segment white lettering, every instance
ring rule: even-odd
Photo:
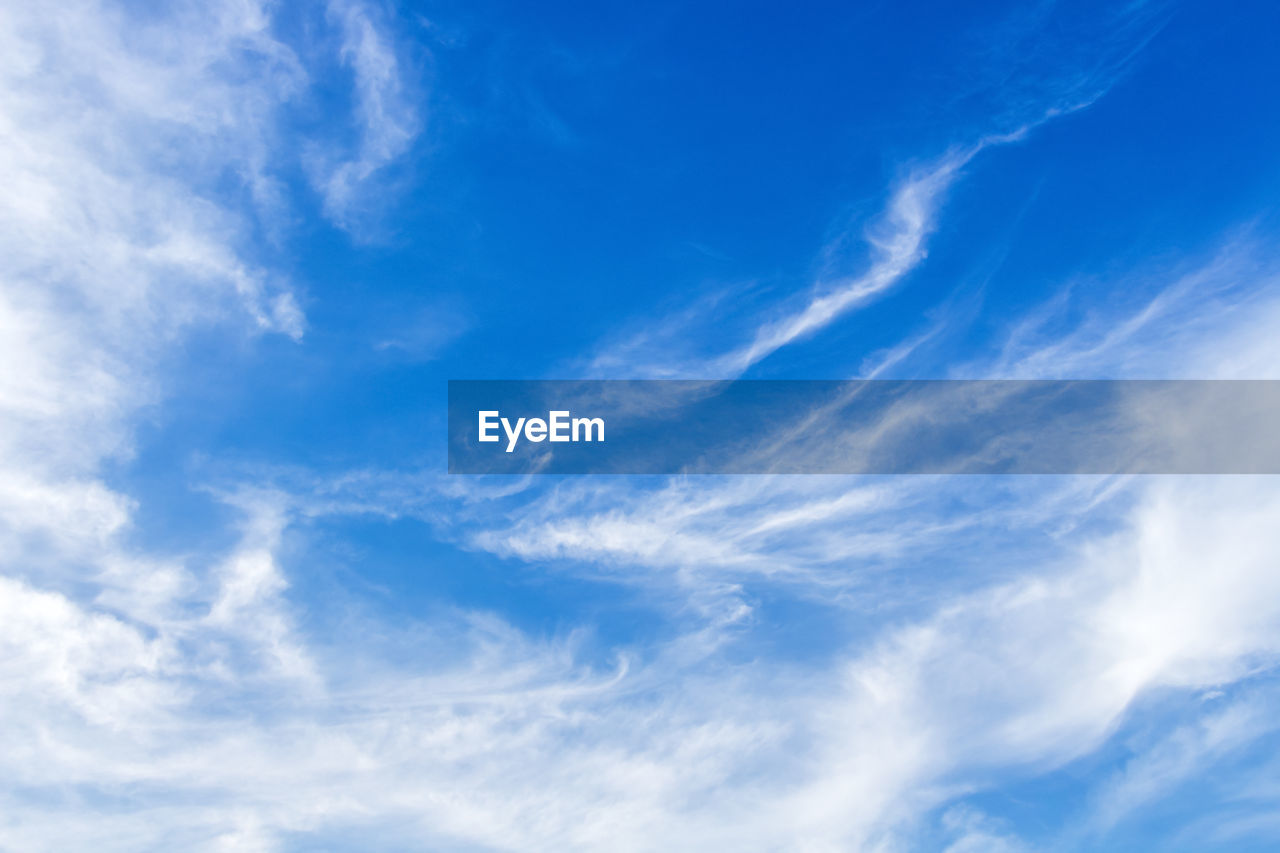
[[[507,438],[505,452],[512,453],[522,437],[529,442],[538,443],[547,440],[554,442],[604,441],[604,418],[573,418],[568,410],[549,410],[547,419],[537,417],[512,419],[502,416],[498,410],[478,411],[478,439],[482,442],[498,442],[502,438],[495,432],[500,425]]]
[[[499,411],[481,411],[478,413],[479,419],[479,442],[496,442],[500,440],[496,434],[490,435],[488,430],[497,428],[498,424],[490,421],[490,417],[497,418]]]
[[[594,440],[604,442],[604,420],[601,418],[574,418],[572,421],[572,441],[579,441],[579,426],[584,427],[585,439],[580,439],[589,442],[593,441],[592,434],[592,428],[594,425],[598,438]]]
[[[507,418],[501,418],[501,422],[508,438],[508,445],[506,449],[508,453],[512,452],[518,440],[520,431],[525,421],[525,418],[519,418],[516,423],[514,429]]]
[[[549,411],[549,422],[550,430],[549,439],[553,442],[565,442],[570,440],[568,432],[570,412],[565,410]]]

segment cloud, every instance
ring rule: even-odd
[[[934,161],[914,169],[892,191],[886,207],[866,233],[871,258],[865,271],[855,276],[815,282],[811,294],[797,307],[773,304],[749,321],[745,342],[717,355],[677,352],[678,362],[670,361],[671,341],[688,333],[687,325],[705,320],[703,313],[720,307],[721,297],[704,299],[696,312],[687,310],[647,331],[628,338],[621,347],[607,347],[593,359],[592,371],[609,370],[650,377],[695,376],[699,378],[736,377],[785,346],[807,338],[892,288],[925,258],[925,239],[933,227],[938,205],[963,168],[983,148],[1021,138],[1024,130],[1006,136],[988,137],[967,148],[950,151]]]
[[[1246,235],[1230,234],[1206,257],[1185,259],[1158,269],[1141,268],[1109,276],[1104,285],[1090,277],[1065,284],[1055,295],[1011,326],[995,353],[951,368],[956,377],[1055,378],[1274,378],[1275,352],[1273,328],[1280,311],[1280,275],[1273,254]],[[1071,318],[1084,305],[1090,308],[1079,321]],[[1099,300],[1093,293],[1111,294]]]
[[[1224,699],[1220,691],[1207,692],[1203,699],[1203,707],[1194,719],[1160,735],[1153,743],[1144,743],[1115,774],[1098,785],[1087,831],[1096,835],[1104,834],[1118,823],[1139,814],[1145,806],[1156,803],[1205,774],[1211,766],[1240,753],[1263,736],[1273,733],[1277,725],[1268,709],[1275,700],[1274,691],[1266,688],[1249,690],[1247,684],[1242,698]],[[1240,794],[1228,790],[1227,797]]]
[[[949,153],[936,162],[914,173],[895,189],[880,221],[871,231],[872,260],[867,272],[850,279],[818,285],[819,294],[810,299],[801,310],[768,322],[757,330],[749,343],[716,359],[709,368],[714,375],[737,375],[788,344],[805,338],[889,289],[924,258],[924,239],[932,227],[937,205],[946,189],[951,185],[960,169],[987,143],[983,142],[966,151]]]
[[[792,720],[814,752],[797,777],[778,763],[778,786],[763,798],[780,801],[790,835],[817,849],[875,849],[908,839],[923,816],[992,780],[1039,775],[1098,749],[1145,703],[1159,703],[1161,695],[1218,688],[1274,671],[1280,647],[1272,567],[1279,557],[1266,530],[1280,508],[1268,478],[1241,478],[901,480],[774,478],[673,478],[649,485],[568,482],[514,493],[514,519],[500,528],[461,520],[480,547],[612,582],[664,590],[719,639],[701,642],[704,663],[753,635],[752,610],[777,596],[805,598],[870,621],[872,640],[846,637],[839,689],[808,694]],[[1015,330],[997,361],[965,367],[982,375],[1029,376],[1048,364],[1068,375],[1131,375],[1137,365],[1161,365],[1160,375],[1240,377],[1241,365],[1271,365],[1274,275],[1254,246],[1230,240],[1208,259],[1131,275],[1132,287],[1096,291],[1126,294],[1121,302],[1089,306],[1083,326],[1050,323],[1064,296]],[[1233,712],[1208,726],[1206,737],[1187,735],[1134,760],[1128,781],[1107,784],[1098,795],[1102,830],[1147,797],[1160,797],[1197,758],[1178,746],[1190,737],[1211,753],[1240,748],[1268,731]],[[1018,843],[978,828],[956,840],[958,847]],[[887,565],[918,574],[900,587],[885,583]],[[1026,540],[1046,533],[1054,539],[1049,549],[1026,551]],[[896,614],[898,627],[866,614]],[[763,693],[770,679],[761,672],[752,678]],[[723,621],[735,604],[747,612]]]
[[[1136,3],[1086,19],[1103,23],[1103,30],[1086,38],[1064,36],[1054,15],[1055,4],[1047,3],[966,38],[974,42],[973,53],[982,60],[971,76],[956,83],[955,101],[983,100],[988,129],[970,134],[968,142],[952,145],[940,155],[913,165],[890,189],[885,206],[860,235],[867,254],[861,273],[839,277],[818,276],[806,291],[761,307],[739,325],[724,293],[706,294],[691,307],[654,321],[649,327],[600,348],[585,368],[590,374],[650,378],[731,378],[739,376],[783,348],[804,341],[889,292],[925,261],[928,241],[947,193],[962,176],[965,168],[984,150],[1023,141],[1039,126],[1091,107],[1118,82],[1159,28],[1157,4]],[[687,338],[721,338],[738,335],[742,341],[720,353],[699,351],[688,346]],[[843,233],[824,248],[825,268],[855,240]]]
[[[94,835],[109,849],[179,843],[198,847],[249,840],[274,850],[286,836],[341,838],[344,829],[408,843],[519,849],[701,847],[714,840],[752,849],[804,843],[812,849],[869,848],[909,836],[920,815],[999,770],[1030,773],[1068,761],[1106,739],[1138,695],[1162,685],[1193,689],[1234,680],[1280,651],[1270,567],[1278,556],[1267,524],[1279,508],[1267,483],[1227,477],[1192,491],[1173,483],[1146,496],[1120,531],[1081,545],[1059,565],[954,599],[926,617],[889,629],[866,648],[852,647],[832,682],[767,660],[729,667],[713,658],[663,654],[609,673],[577,663],[574,641],[539,645],[491,618],[469,616],[388,636],[385,626],[341,647],[298,633],[275,557],[281,523],[294,515],[287,497],[257,494],[237,498],[245,520],[242,536],[225,561],[205,578],[189,572],[159,616],[111,616],[27,587],[5,586],[6,605],[27,616],[6,622],[5,640],[32,651],[12,657],[6,707],[22,710],[6,737],[23,740],[53,719],[60,749],[36,762],[27,749],[6,750],[10,803],[28,815],[3,841],[26,848],[67,846]],[[142,807],[122,813],[113,800],[77,807],[74,822],[55,804],[13,799],[15,793],[73,777],[85,790],[151,790]],[[957,828],[959,850],[995,833],[970,821]],[[320,668],[318,681],[280,663],[298,654]],[[391,664],[379,643],[411,652],[408,665]]]
[[[370,180],[406,153],[421,129],[422,117],[416,103],[419,94],[409,86],[403,62],[385,26],[380,23],[373,7],[355,0],[333,0],[328,5],[327,17],[339,27],[341,35],[340,59],[351,74],[357,127],[357,141],[349,157],[338,151],[325,151],[313,166],[313,178],[323,197],[325,214],[341,227],[350,231],[358,227],[370,203]]]
[[[839,849],[905,846],[923,818],[1001,772],[1014,777],[1061,765],[1103,743],[1143,696],[1229,684],[1272,666],[1280,650],[1276,491],[1262,479],[1172,480],[1140,488],[1098,480],[969,485],[811,478],[532,485],[526,481],[472,489],[393,475],[311,473],[308,488],[280,489],[254,475],[217,492],[237,518],[228,546],[189,556],[150,553],[128,537],[135,501],[103,482],[104,461],[129,451],[140,412],[165,395],[167,357],[190,329],[215,322],[234,333],[304,333],[298,301],[251,232],[284,198],[270,158],[272,122],[309,77],[303,60],[272,36],[264,6],[230,3],[188,7],[165,17],[88,4],[36,11],[6,5],[0,32],[0,117],[0,169],[14,191],[0,201],[0,357],[9,366],[0,385],[0,734],[0,846],[15,849],[287,849],[292,846],[541,849]],[[650,589],[668,633],[600,649],[583,629],[550,638],[529,636],[491,614],[453,610],[393,627],[349,604],[337,632],[321,632],[291,592],[290,535],[357,511],[448,523],[463,544],[540,562],[618,587]],[[936,204],[966,157],[912,176],[894,196],[875,237],[872,273],[840,282],[720,355],[729,367],[749,365],[845,316],[917,264]],[[356,210],[348,191],[405,151],[387,45],[370,12],[337,5],[366,130],[334,197],[339,219]],[[771,636],[756,611],[786,596],[848,628],[819,661],[788,662],[741,641]],[[1091,331],[1057,352],[1096,368],[1175,315],[1162,308],[1102,348]],[[999,824],[951,811],[955,849],[1016,844]],[[1141,800],[1144,772],[1138,763],[1113,790]],[[250,193],[248,208],[217,190],[228,172]],[[1039,342],[1004,363],[1041,365]],[[1246,324],[1260,342],[1266,329],[1255,314]]]
[[[289,283],[259,260],[245,230],[250,213],[230,202],[216,187],[228,170],[256,189],[271,181],[264,171],[272,113],[299,88],[302,76],[292,52],[267,36],[263,17],[248,6],[180,7],[153,21],[121,9],[72,3],[48,11],[11,3],[0,10],[6,44],[0,64],[0,178],[9,189],[0,204],[0,356],[10,367],[0,379],[0,454],[13,477],[36,468],[73,477],[89,471],[105,455],[127,451],[130,415],[157,398],[162,353],[177,334],[196,324],[247,319],[251,328],[300,337],[305,321]],[[228,75],[220,65],[227,54],[243,56],[253,75]]]

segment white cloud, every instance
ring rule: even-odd
[[[159,353],[184,327],[216,317],[248,316],[254,326],[298,337],[303,321],[292,293],[269,270],[242,255],[244,221],[237,212],[213,201],[212,186],[226,169],[257,176],[269,140],[271,111],[298,87],[301,75],[290,52],[264,34],[262,19],[246,6],[173,11],[173,20],[159,23],[134,20],[128,12],[91,3],[61,4],[54,10],[14,2],[0,9],[6,48],[0,54],[0,179],[8,189],[0,203],[0,359],[9,367],[0,378],[0,453],[11,466],[66,466],[64,473],[88,471],[103,454],[122,451],[128,443],[127,415],[156,397],[155,376]],[[226,74],[219,65],[229,53],[244,55],[256,72],[249,80]]]
[[[1038,76],[1015,88],[1009,84],[1026,57],[1010,53],[1010,42],[1032,40],[1047,54],[1060,47],[1048,21],[1051,3],[1009,22],[1005,33],[980,49],[989,54],[983,72],[998,71],[998,80],[985,80],[973,91],[956,95],[976,95],[979,91],[1003,101],[994,124],[1002,130],[973,135],[977,140],[954,146],[939,156],[916,166],[892,187],[886,204],[862,234],[868,256],[861,273],[833,278],[819,276],[805,293],[767,305],[748,323],[742,342],[719,354],[691,351],[681,338],[697,337],[693,329],[714,324],[720,337],[735,331],[724,326],[726,293],[718,293],[637,333],[621,336],[622,342],[602,347],[587,366],[591,372],[654,378],[735,378],[781,349],[803,341],[889,292],[926,260],[928,239],[946,195],[972,160],[986,149],[1020,142],[1040,126],[1089,107],[1105,95],[1156,31],[1141,3],[1104,17],[1111,29],[1091,42],[1084,56],[1057,56],[1048,65],[1056,70],[1047,80]],[[828,257],[838,253],[851,238],[844,233],[823,250]]]
[[[783,347],[807,338],[894,287],[924,259],[926,239],[935,224],[936,213],[945,194],[968,162],[987,145],[1007,143],[1023,136],[1025,129],[1008,135],[988,137],[964,149],[956,149],[912,171],[892,190],[887,205],[865,234],[871,257],[864,272],[835,280],[818,280],[799,306],[771,305],[751,321],[744,342],[718,355],[694,354],[672,346],[689,334],[688,325],[708,321],[706,314],[719,307],[724,295],[703,300],[696,311],[686,311],[597,354],[590,367],[597,373],[603,370],[656,378],[691,376],[699,378],[736,377]]]
[[[1233,753],[1239,753],[1263,735],[1274,732],[1278,725],[1268,707],[1276,700],[1273,692],[1264,690],[1251,693],[1246,689],[1244,698],[1225,700],[1218,690],[1204,695],[1204,710],[1196,719],[1160,736],[1154,743],[1143,744],[1121,770],[1098,786],[1088,832],[1103,834],[1114,825],[1204,774],[1209,767]]]
[[[1274,259],[1253,239],[1232,236],[1210,255],[1154,270],[1140,268],[1106,281],[1102,288],[1096,280],[1069,283],[1010,329],[996,354],[953,368],[952,375],[976,378],[1110,378],[1263,379],[1276,377],[1275,321],[1280,314],[1280,277]],[[1083,321],[1071,322],[1071,313],[1085,308]],[[1079,295],[1103,292],[1104,298]]]
[[[377,22],[373,7],[355,0],[330,0],[327,16],[341,29],[341,63],[349,69],[352,78],[358,140],[350,157],[334,151],[322,153],[313,166],[314,178],[323,197],[326,214],[341,227],[352,230],[360,223],[361,213],[369,207],[367,183],[377,174],[405,154],[421,129],[422,117],[414,101],[416,93],[408,85],[403,61],[383,27]]]
[[[953,536],[1024,529],[1053,537],[1068,511],[1085,513],[1107,498],[1107,482],[1015,487],[985,513],[957,522],[946,503],[958,496],[924,480],[905,485],[755,479],[696,486],[677,481],[640,496],[597,488],[528,492],[540,499],[501,534],[476,523],[476,508],[523,499],[522,485],[457,499],[474,542],[505,553],[664,576],[680,592],[676,635],[606,667],[583,664],[579,636],[537,642],[491,616],[457,613],[399,631],[352,617],[346,635],[317,639],[303,629],[282,563],[286,530],[302,515],[366,508],[338,487],[316,508],[269,489],[228,492],[242,524],[228,551],[187,561],[139,552],[126,538],[132,503],[99,480],[102,460],[128,450],[138,409],[162,395],[166,350],[191,326],[216,320],[298,336],[303,321],[290,292],[246,246],[249,216],[210,190],[227,169],[242,175],[262,211],[280,202],[266,153],[271,116],[306,80],[297,56],[269,36],[266,11],[248,3],[185,8],[160,22],[89,3],[46,11],[5,5],[0,33],[0,174],[15,190],[0,200],[0,357],[10,366],[0,386],[0,709],[0,846],[20,850],[279,849],[292,837],[376,839],[422,846],[521,849],[891,848],[927,810],[978,784],[992,768],[1030,772],[1087,752],[1152,688],[1194,689],[1229,682],[1272,663],[1280,650],[1276,491],[1262,480],[1172,481],[1132,494],[1135,507],[1107,536],[1080,539],[1068,558],[981,582],[838,651],[835,670],[716,656],[749,620],[751,583],[778,576],[863,614],[884,600],[857,601],[860,561],[920,554],[938,568],[924,583],[940,586]],[[894,198],[876,277],[845,282],[734,351],[731,364],[747,364],[816,330],[891,283],[919,257],[933,206],[951,174],[937,171]],[[368,177],[404,148],[386,46],[365,13],[336,6],[361,94],[367,139],[340,183]],[[982,821],[956,819],[957,848],[1014,843]],[[454,513],[426,507],[400,482],[399,511]],[[246,56],[254,74],[228,71],[225,56]]]
[[[887,604],[884,591],[868,581],[880,556],[892,564],[931,567],[913,583],[940,589],[933,612],[881,633],[870,649],[849,648],[845,680],[839,690],[811,695],[792,722],[813,739],[805,776],[778,769],[778,783],[767,798],[779,800],[787,819],[768,811],[756,838],[778,825],[814,849],[893,849],[921,816],[999,775],[1034,775],[1091,752],[1107,740],[1139,703],[1162,691],[1201,691],[1271,671],[1280,657],[1280,591],[1273,576],[1280,554],[1269,530],[1280,511],[1279,496],[1268,478],[1025,479],[1005,495],[1005,480],[910,480],[886,485],[858,479],[754,478],[675,479],[648,489],[569,483],[514,498],[524,504],[513,523],[482,532],[473,541],[485,548],[538,561],[571,561],[564,570],[678,591],[709,624],[731,602],[744,604],[771,583],[862,615]],[[1010,376],[1037,375],[1037,366],[1056,365],[1060,375],[1132,375],[1137,365],[1161,365],[1161,375],[1239,377],[1241,365],[1270,365],[1273,276],[1252,251],[1235,243],[1164,288],[1158,273],[1133,290],[1137,308],[1090,312],[1085,326],[1019,332],[997,363]],[[1199,757],[1173,745],[1134,761],[1131,777],[1104,792],[1102,825],[1159,793]],[[1013,544],[1036,531],[1060,537],[1048,562],[1041,553],[1009,573],[965,573],[970,589],[948,586],[951,565],[965,553],[982,553],[994,563],[1021,558]],[[1269,729],[1238,725],[1238,716],[1209,723],[1199,753],[1238,747]],[[977,829],[959,838],[958,848],[1018,842]],[[709,628],[721,639],[703,647],[713,651],[744,632],[742,618]],[[768,676],[755,674],[757,690],[767,692]],[[997,532],[1008,539],[976,539]]]

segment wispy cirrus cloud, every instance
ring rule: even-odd
[[[630,336],[619,349],[606,348],[591,361],[589,371],[659,378],[694,376],[701,378],[736,377],[785,346],[806,339],[893,288],[924,259],[927,236],[934,226],[937,210],[945,194],[968,162],[987,146],[1015,141],[1027,133],[1025,128],[1007,135],[985,138],[971,146],[949,152],[937,160],[914,169],[892,191],[884,210],[866,232],[871,257],[866,269],[858,275],[813,283],[812,294],[799,300],[801,305],[772,305],[749,321],[744,342],[718,355],[675,350],[676,361],[670,360],[673,341],[690,336],[690,327],[704,321],[701,310],[659,323],[657,331]],[[717,299],[704,300],[703,311],[725,298],[721,293]]]
[[[379,19],[377,8],[355,0],[333,0],[327,6],[327,16],[340,29],[340,61],[351,74],[356,140],[350,152],[337,148],[316,148],[312,163],[313,179],[323,198],[326,215],[342,228],[356,231],[372,203],[375,191],[370,184],[380,173],[405,155],[422,128],[421,92],[412,81],[404,58]]]
[[[247,318],[250,327],[300,337],[305,324],[297,299],[285,278],[260,261],[246,232],[244,212],[218,197],[215,187],[225,170],[240,174],[255,192],[271,180],[264,171],[274,111],[297,91],[303,79],[293,53],[266,34],[264,17],[247,8],[174,9],[159,21],[136,17],[128,10],[73,3],[48,12],[10,3],[0,10],[7,47],[0,63],[0,176],[12,190],[0,204],[0,318],[5,363],[16,366],[0,379],[5,464],[22,469],[60,465],[64,474],[82,474],[128,442],[128,417],[154,396],[159,354],[173,336],[198,323]],[[219,64],[228,52],[243,54],[257,72],[249,79],[223,74]]]
[[[733,300],[723,291],[704,296],[689,308],[655,320],[649,328],[621,336],[622,342],[601,347],[585,366],[589,374],[652,378],[735,378],[785,347],[802,342],[892,291],[926,260],[928,242],[948,193],[963,176],[965,168],[986,150],[1021,142],[1043,125],[1090,107],[1116,84],[1160,27],[1154,4],[1141,3],[1100,16],[1107,24],[1104,33],[1086,41],[1061,38],[1052,19],[1053,3],[1046,3],[976,37],[975,51],[984,58],[979,71],[956,87],[956,100],[985,99],[990,129],[972,133],[966,142],[952,145],[940,155],[913,163],[890,188],[883,207],[858,235],[840,234],[821,251],[825,267],[855,244],[866,254],[859,272],[849,275],[820,274],[803,290],[760,307],[750,316],[726,329],[724,304]],[[714,323],[721,339],[726,331],[742,340],[720,353],[688,345],[688,339],[706,336],[707,324]],[[1038,62],[1035,76],[1028,73],[1025,65],[1033,55]]]
[[[1273,255],[1252,238],[1232,233],[1207,255],[1152,269],[1141,268],[1109,275],[1107,288],[1081,287],[1089,282],[1069,282],[1052,297],[1011,326],[992,355],[952,368],[952,375],[1024,378],[1091,376],[1101,378],[1274,378],[1275,350],[1271,333],[1280,305],[1280,278]],[[1113,294],[1100,304],[1093,304],[1081,320],[1071,316],[1083,300],[1079,290],[1099,290]]]
[[[1270,567],[1277,558],[1266,532],[1276,498],[1267,478],[1025,480],[1007,495],[1000,480],[876,482],[853,479],[677,479],[642,490],[569,482],[516,495],[515,523],[475,533],[475,545],[528,560],[561,561],[564,571],[681,591],[680,599],[710,619],[736,602],[746,613],[714,626],[721,642],[703,648],[729,648],[752,634],[751,612],[775,588],[860,615],[886,609],[903,615],[898,627],[876,627],[870,648],[847,638],[844,692],[806,705],[821,761],[774,792],[786,805],[791,828],[819,850],[892,844],[928,813],[997,775],[1038,775],[1095,750],[1125,723],[1137,703],[1163,691],[1211,691],[1272,670],[1280,653]],[[1050,321],[1062,298],[1016,329],[994,361],[965,368],[983,375],[1027,376],[1054,364],[1054,375],[1144,375],[1142,365],[1160,365],[1157,375],[1240,377],[1242,365],[1270,365],[1274,269],[1249,245],[1230,239],[1206,260],[1132,275],[1141,286],[1101,290],[1079,326]],[[885,565],[916,566],[938,597],[893,587]],[[1143,796],[1105,787],[1098,794],[1101,814],[1142,807]],[[965,569],[960,587],[950,577],[963,553],[984,554],[988,574]],[[1268,729],[1236,726],[1220,748],[1237,749]],[[1048,552],[1021,551],[1012,543],[1045,534],[1057,539]],[[979,843],[989,832],[960,827],[959,850]],[[1133,785],[1139,785],[1143,760],[1135,757]],[[992,564],[1004,559],[1020,564],[1004,572]],[[999,843],[1018,848],[1018,839],[998,834]]]
[[[172,388],[171,362],[192,330],[216,328],[232,339],[266,333],[301,339],[307,326],[294,285],[275,263],[270,247],[289,205],[277,131],[289,104],[306,95],[310,68],[274,31],[271,6],[236,2],[143,8],[128,4],[75,2],[48,8],[0,3],[0,178],[8,187],[0,205],[0,428],[0,604],[4,658],[0,701],[6,721],[4,811],[19,818],[0,826],[0,846],[31,850],[86,846],[92,836],[119,850],[150,843],[126,809],[105,808],[99,821],[74,824],[59,816],[61,793],[82,785],[105,803],[127,785],[141,791],[177,769],[153,752],[165,728],[203,715],[211,705],[191,703],[204,684],[225,702],[237,691],[251,692],[257,675],[296,690],[311,680],[309,657],[295,642],[293,621],[281,597],[287,586],[272,555],[283,523],[264,507],[251,508],[240,548],[198,566],[126,546],[137,501],[108,485],[102,469],[133,452],[138,421]],[[217,833],[206,828],[193,843],[206,846]],[[126,765],[141,758],[151,767],[130,772]],[[209,824],[232,824],[225,811]]]
[[[212,190],[215,174],[240,173],[262,210],[274,184],[262,129],[305,80],[307,64],[269,34],[267,9],[229,3],[148,22],[152,53],[124,45],[131,13],[86,4],[54,26],[21,8],[6,11],[2,112],[23,134],[3,136],[5,173],[22,189],[3,209],[7,250],[0,275],[6,363],[20,365],[0,385],[0,650],[0,769],[0,845],[17,849],[288,849],[295,846],[539,849],[888,849],[908,847],[939,808],[951,850],[1019,848],[1012,829],[950,803],[1000,773],[1018,779],[1090,753],[1153,693],[1217,689],[1271,666],[1280,652],[1274,489],[1261,480],[1169,481],[1142,488],[1109,480],[966,485],[815,478],[466,486],[392,473],[308,474],[302,487],[277,489],[257,470],[218,492],[235,517],[228,545],[188,557],[150,553],[128,537],[135,501],[102,481],[101,461],[130,447],[140,408],[164,395],[164,356],[188,329],[217,320],[235,329],[301,335],[305,324],[288,285],[245,237],[250,215]],[[667,633],[610,646],[605,664],[586,630],[535,638],[491,614],[455,610],[388,625],[344,598],[335,617],[292,596],[297,540],[329,519],[357,514],[424,518],[461,543],[611,586],[645,590]],[[1238,319],[1264,344],[1274,315],[1235,310],[1202,327],[1193,321],[1207,291],[1240,306],[1254,302],[1195,283],[1125,322],[1117,311],[1080,334],[1037,327],[992,362],[1013,373],[1057,361],[1100,373],[1169,336],[1237,374],[1266,361],[1232,336]],[[918,265],[939,202],[968,159],[963,156],[892,200],[872,247],[882,272],[840,281],[709,358],[739,371],[847,316]],[[373,178],[404,141],[395,117],[379,123],[398,92],[371,11],[343,17],[351,65],[367,76],[369,143],[349,160],[343,181]],[[762,654],[749,641],[777,642],[764,608],[784,600],[845,628],[817,660]],[[62,80],[48,75],[81,40],[103,52]],[[1140,763],[1108,792],[1140,808],[1145,773]],[[245,50],[267,75],[224,75],[217,58]],[[1252,729],[1224,725],[1206,747],[1246,742]],[[345,189],[334,196],[339,222],[359,207]],[[64,116],[99,109],[91,135]]]

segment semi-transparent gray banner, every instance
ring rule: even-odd
[[[458,474],[1154,474],[1280,473],[1280,381],[1260,380],[941,380],[759,381],[615,380],[611,381],[450,381],[449,386],[449,471]]]

